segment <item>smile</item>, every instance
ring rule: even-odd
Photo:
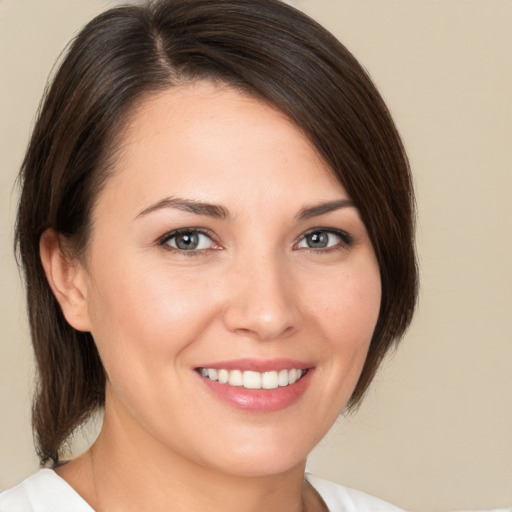
[[[284,369],[277,371],[268,371],[264,372],[250,371],[244,371],[237,369],[229,370],[225,369],[203,368],[198,369],[201,376],[210,380],[231,386],[238,387],[242,387],[246,389],[258,389],[271,390],[280,387],[290,386],[302,378],[307,372],[307,370],[301,369]]]

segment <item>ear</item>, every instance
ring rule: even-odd
[[[40,258],[49,284],[55,296],[68,323],[74,328],[80,331],[90,331],[91,327],[87,297],[87,287],[86,272],[81,263],[72,259],[66,252],[62,244],[61,236],[52,229],[47,229],[42,235],[40,241]]]

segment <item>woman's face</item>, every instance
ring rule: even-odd
[[[155,448],[176,458],[228,473],[251,475],[275,474],[303,464],[305,457],[326,433],[340,413],[357,383],[379,312],[381,293],[379,270],[370,240],[356,208],[309,141],[280,113],[263,103],[228,88],[199,82],[157,94],[140,105],[128,121],[112,176],[100,193],[93,212],[93,230],[81,274],[90,327],[108,376],[105,424],[117,431],[117,437],[151,450]]]

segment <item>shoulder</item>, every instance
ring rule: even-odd
[[[0,512],[95,512],[71,487],[51,469],[42,469],[16,486],[1,493],[0,494]]]
[[[94,512],[92,508],[61,478],[53,471],[49,469],[43,469],[28,478],[15,487],[0,493],[0,512]],[[401,512],[398,508],[383,501],[356,490],[345,487],[329,481],[318,478],[308,474],[307,478],[323,499],[331,512]]]
[[[345,487],[330,481],[315,477],[307,473],[306,478],[322,497],[330,512],[404,512],[397,507],[379,499],[357,490]]]

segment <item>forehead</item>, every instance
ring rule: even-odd
[[[226,86],[221,86],[206,82],[197,82],[153,94],[138,105],[127,119],[114,163],[113,175],[108,186],[127,199],[136,194],[138,202],[158,200],[158,195],[178,193],[198,200],[231,201],[237,196],[247,194],[267,200],[281,198],[285,191],[303,196],[318,194],[317,201],[338,198],[344,189],[312,144],[284,114],[260,100]]]

